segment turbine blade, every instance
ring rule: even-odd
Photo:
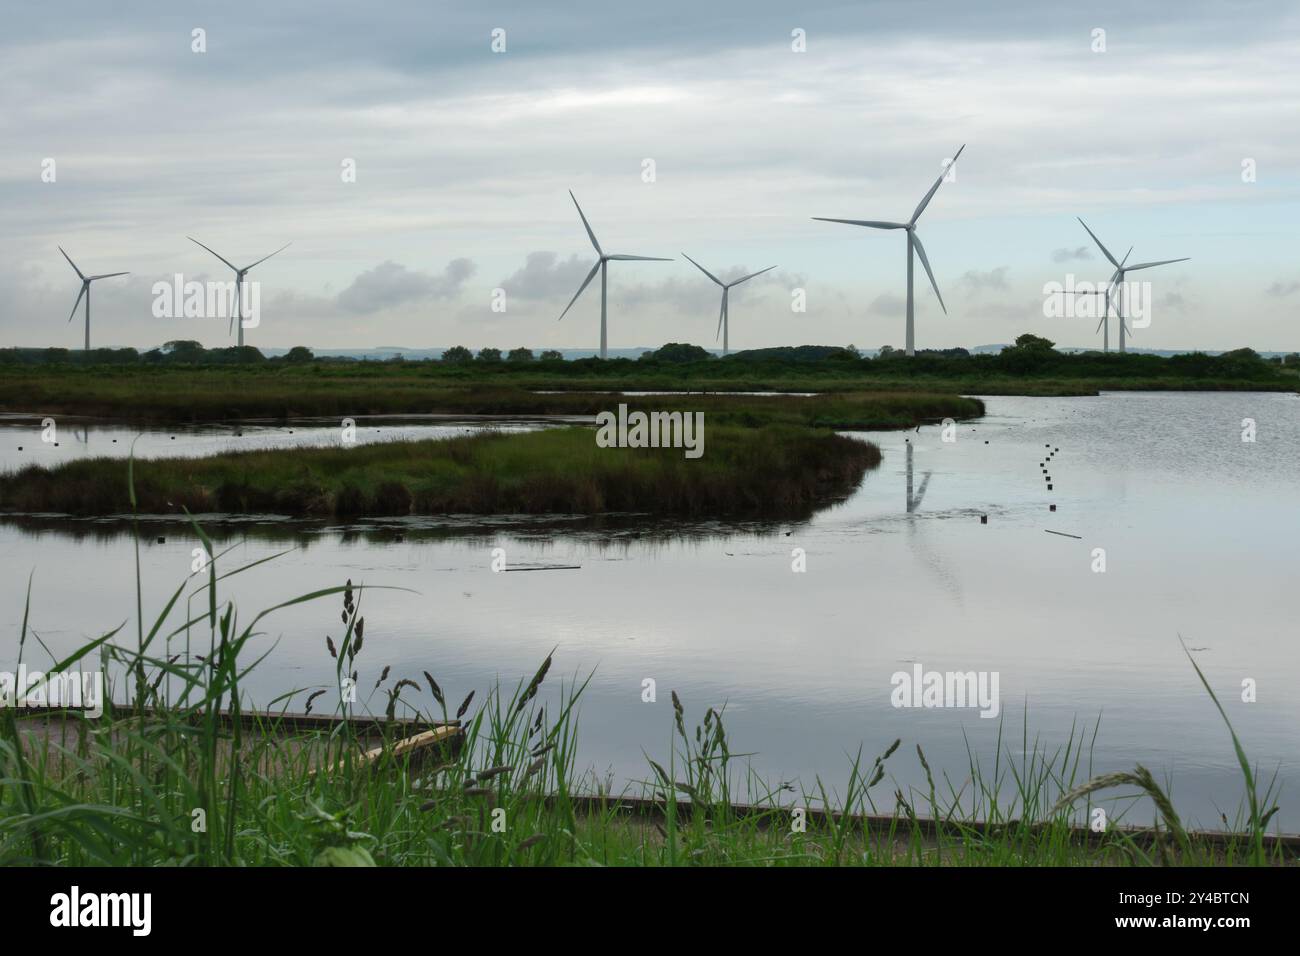
[[[715,335],[715,341],[721,337],[722,326],[726,308],[726,291],[724,287],[724,290],[720,305],[719,319],[718,322],[717,331]]]
[[[683,252],[682,255],[713,281],[720,286],[725,285],[719,279],[697,262]]]
[[[830,218],[822,217],[810,217],[816,221],[823,221],[854,225],[879,229],[906,229],[909,224],[884,221],[856,220]]]
[[[610,255],[603,257],[608,260],[629,261],[675,261],[670,258],[640,256],[632,255]]]
[[[1107,317],[1105,313],[1099,321],[1098,325],[1094,331],[1094,335],[1095,333],[1100,331]]]
[[[68,321],[70,322],[75,315],[83,297],[85,294],[87,289],[87,285],[84,281],[76,301],[70,313]]]
[[[1120,265],[1106,247],[1101,242],[1081,218],[1077,217],[1080,222],[1104,254],[1110,263],[1118,268]]]
[[[1134,246],[1130,246],[1130,248],[1125,254],[1124,258],[1119,265],[1120,270],[1124,268],[1124,265],[1131,254],[1133,247]]]
[[[742,277],[727,284],[728,288],[740,284],[777,267],[778,266],[774,265]]]
[[[291,242],[281,247],[281,248],[246,267],[243,271],[246,272],[255,266],[288,248],[293,243]]]
[[[118,272],[120,273],[103,274],[87,277],[88,282],[104,278],[122,276],[131,274],[128,272]]]
[[[564,310],[559,318],[561,320],[596,275],[601,266],[601,262],[597,261],[580,286],[574,296]]]
[[[60,245],[59,250],[64,256],[80,278],[85,279],[85,277]]]
[[[959,149],[956,154],[918,205],[911,218],[910,224],[914,225],[933,197],[943,182],[948,170],[955,164],[961,153],[965,147],[964,143]]]
[[[930,280],[932,287],[946,315],[946,308],[934,277],[923,246],[918,236],[913,232],[911,237],[922,264]]]
[[[192,237],[187,237],[191,241],[196,243],[219,259],[224,263],[237,272],[239,271],[236,266],[209,247],[202,243]]]
[[[1191,257],[1181,257],[1183,258],[1143,263],[1133,266],[1124,268],[1126,272],[1149,268],[1183,261],[1188,261]]]
[[[570,195],[573,201],[592,244],[599,255],[604,256],[603,252],[581,208],[571,190]]]

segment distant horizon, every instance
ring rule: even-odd
[[[428,353],[442,354],[450,348],[464,347],[476,356],[483,348],[498,348],[504,358],[512,348],[528,348],[536,357],[545,351],[559,351],[566,360],[598,356],[598,348],[575,346],[473,346],[463,343],[444,346],[391,346],[319,347],[300,342],[290,346],[267,346],[245,343],[266,355],[287,354],[292,348],[307,347],[316,357],[363,357],[375,354],[412,354],[424,356]],[[648,345],[609,349],[609,359],[638,358],[646,352],[653,352],[669,344],[697,345],[717,357],[722,357],[722,349],[691,342],[673,343],[665,342],[660,345]],[[732,349],[731,354],[789,348],[842,348],[855,347],[864,356],[875,356],[883,347],[866,348],[855,344],[809,343],[795,345]],[[1199,353],[1211,355],[1222,354],[1236,349],[1163,348],[1150,349],[1129,345],[1128,352],[1134,354],[1152,354],[1164,356]],[[1013,346],[1013,342],[964,346],[918,347],[918,352],[939,352],[959,348],[965,349],[972,354],[995,352]],[[1265,358],[1300,354],[1300,349],[1266,349],[1245,345],[1234,348],[1250,348]],[[1074,346],[1056,342],[1053,347],[1059,352],[1101,352],[1100,346]],[[97,345],[93,348],[111,350],[134,348],[142,354],[162,347],[166,342],[149,346]],[[0,350],[8,348],[38,351],[53,348],[63,348],[73,352],[81,351],[80,347],[47,345],[43,346],[0,346]],[[234,347],[233,343],[222,345],[208,345],[200,342],[205,351]],[[166,341],[196,341],[200,340],[170,339]],[[901,346],[890,346],[901,352]]]

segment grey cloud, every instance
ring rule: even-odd
[[[905,311],[906,306],[905,301],[902,297],[887,293],[876,296],[868,306],[866,311],[870,315],[895,317]]]
[[[721,290],[683,258],[675,262],[652,263],[612,262],[609,271],[609,293],[611,301],[628,307],[653,306],[687,313],[716,306]],[[558,306],[571,298],[594,264],[594,259],[575,255],[563,260],[552,251],[536,251],[527,254],[524,266],[499,283],[509,296],[532,302],[552,302]],[[806,276],[774,270],[753,278],[732,291],[732,301],[740,302],[748,294],[754,297],[773,287],[788,289],[806,285]],[[742,264],[711,270],[725,283],[759,270]],[[646,277],[666,270],[672,272],[657,281],[645,281]],[[597,283],[594,279],[583,296],[592,295]]]
[[[624,285],[620,291],[620,301],[630,306],[650,305],[670,308],[685,313],[711,309],[715,314],[719,306],[721,294],[720,288],[688,262],[682,259],[675,274],[654,282],[642,281],[630,286]],[[787,297],[790,289],[807,286],[806,276],[784,272],[778,269],[756,277],[732,289],[729,297],[733,308],[748,300],[753,301],[780,288]],[[725,283],[759,270],[745,265],[710,270]],[[615,270],[611,271],[611,296],[613,292]],[[672,263],[660,263],[660,267],[672,268]]]
[[[1287,297],[1294,294],[1300,290],[1300,281],[1275,281],[1266,289],[1266,294],[1273,297]]]
[[[595,262],[590,258],[581,258],[575,255],[561,262],[557,253],[549,251],[536,251],[527,254],[524,266],[499,283],[509,296],[532,301],[550,299],[565,295],[572,296]]]
[[[1052,251],[1052,261],[1058,263],[1063,263],[1073,261],[1086,261],[1094,258],[1091,250],[1089,247],[1081,245],[1073,248],[1059,248]]]
[[[401,264],[388,260],[358,276],[349,287],[338,294],[337,301],[340,308],[354,314],[368,314],[425,298],[442,299],[452,298],[459,294],[464,283],[475,271],[474,262],[464,258],[458,258],[450,261],[440,276],[409,270]]]
[[[1161,296],[1156,305],[1162,309],[1168,309],[1177,312],[1186,312],[1189,303],[1183,294],[1176,292],[1169,292]]]
[[[1007,274],[1010,267],[1003,266],[984,272],[974,270],[966,271],[957,281],[957,286],[976,293],[987,290],[1004,291],[1008,289]]]

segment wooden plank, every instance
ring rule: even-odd
[[[398,741],[390,747],[381,746],[368,750],[356,758],[357,765],[372,770],[381,767],[387,758],[394,761],[406,761],[410,764],[419,764],[434,751],[445,747],[452,748],[460,745],[463,731],[459,725],[442,725]],[[347,766],[346,758],[337,762],[331,769],[340,770]]]
[[[343,718],[336,714],[311,714],[284,712],[242,711],[238,714],[241,729],[250,730],[264,729],[268,726],[280,732],[328,732],[343,724]],[[432,724],[426,720],[409,718],[397,718],[390,722],[381,717],[366,715],[350,717],[353,730],[367,736],[389,733],[409,737],[431,728],[444,725],[441,721]],[[15,716],[20,720],[60,720],[81,716],[81,711],[56,707],[43,706],[25,707],[15,708]],[[234,725],[234,716],[227,710],[218,711],[218,723],[226,729]],[[115,719],[125,719],[134,716],[134,709],[118,705],[112,712]],[[145,718],[163,717],[164,712],[154,708],[144,708]],[[459,726],[459,721],[451,720],[446,725]],[[197,716],[190,713],[191,720]]]
[[[662,821],[666,815],[666,803],[661,799],[636,797],[570,796],[570,800],[578,813],[599,814],[610,811]],[[853,829],[870,833],[909,833],[912,821],[905,816],[889,816],[878,814],[847,814],[815,808],[804,808],[807,819],[822,824],[847,821]],[[961,829],[987,834],[1019,828],[1019,821],[992,823],[984,821],[948,822],[919,816],[915,821],[919,830],[927,837],[934,837],[942,830],[951,834]],[[737,819],[753,818],[760,828],[770,827],[777,818],[783,827],[793,806],[781,807],[735,803],[730,805],[730,811]],[[1188,830],[1188,837],[1215,847],[1242,846],[1250,842],[1247,834],[1205,830]],[[1300,858],[1300,834],[1264,834],[1263,841],[1266,851],[1282,848]],[[1110,828],[1110,834],[1122,834],[1141,842],[1150,842],[1157,832],[1150,827],[1121,826]],[[1099,843],[1103,835],[1082,826],[1070,826],[1071,835],[1093,843]],[[679,818],[688,819],[694,806],[688,800],[676,800],[676,812]],[[1046,829],[1047,823],[1033,823],[1030,828],[1036,830]],[[1171,839],[1168,831],[1163,829],[1159,833],[1166,839]],[[554,802],[555,796],[547,796],[548,805]]]

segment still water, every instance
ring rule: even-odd
[[[53,418],[9,413],[0,415],[0,472],[32,465],[51,467],[78,458],[134,456],[138,459],[165,457],[196,457],[233,452],[340,444],[344,421],[338,418],[304,418],[288,423],[259,420],[222,424],[182,425],[140,428],[89,419],[61,416]],[[451,438],[488,428],[506,432],[530,430],[567,421],[558,417],[542,420],[488,416],[409,415],[405,416],[361,416],[346,420],[352,423],[351,436],[356,445],[374,442]]]
[[[669,690],[678,691],[693,725],[709,706],[724,706],[732,753],[752,753],[752,768],[769,781],[841,788],[859,744],[867,761],[902,737],[875,800],[887,809],[895,789],[926,788],[915,745],[922,745],[942,789],[961,789],[970,772],[967,748],[990,771],[999,737],[1019,761],[1024,730],[1050,752],[1101,719],[1091,760],[1096,774],[1146,765],[1166,784],[1187,823],[1216,829],[1242,805],[1242,783],[1228,733],[1178,642],[1192,649],[1264,779],[1282,785],[1281,828],[1300,831],[1300,657],[1293,604],[1300,558],[1300,399],[1293,395],[1242,393],[1118,393],[1086,398],[990,397],[984,419],[957,425],[950,443],[939,426],[864,435],[881,446],[885,460],[848,500],[803,523],[679,525],[629,518],[618,522],[400,521],[344,526],[265,520],[217,529],[229,569],[291,547],[291,553],[225,582],[244,617],[286,598],[343,581],[411,589],[365,591],[366,642],[358,661],[363,698],[386,664],[394,679],[434,673],[451,701],[529,676],[554,647],[556,656],[546,686],[553,702],[561,681],[593,675],[579,709],[579,763],[616,789],[647,777],[644,754],[664,759],[673,725]],[[0,523],[0,666],[12,667],[28,573],[33,571],[31,627],[55,654],[124,621],[135,631],[132,541],[110,522]],[[267,620],[261,647],[276,647],[246,685],[255,705],[300,687],[294,710],[311,690],[334,686],[325,635],[338,636],[338,607],[332,601],[280,611]],[[971,708],[898,708],[891,703],[892,675],[922,670],[997,673],[1001,714],[988,720]],[[141,550],[147,620],[188,573],[197,540],[175,525],[147,528]],[[226,435],[151,437],[151,453],[186,453]],[[493,573],[492,549],[503,548],[508,567],[579,565],[578,569]],[[1128,811],[1128,822],[1150,819],[1145,800]],[[656,681],[657,702],[642,702],[645,680]],[[1255,442],[1243,442],[1243,419],[1255,421]],[[1254,702],[1243,702],[1243,682],[1254,687]]]

